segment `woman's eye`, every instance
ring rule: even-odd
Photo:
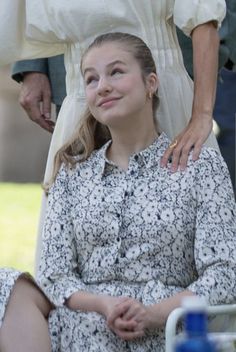
[[[113,69],[111,73],[111,75],[121,74],[124,72],[120,69],[116,68],[117,69]]]
[[[85,81],[87,86],[88,85],[91,83],[96,81],[96,77],[90,76],[92,77],[88,77]]]

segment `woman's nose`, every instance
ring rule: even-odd
[[[100,78],[97,89],[98,90],[98,94],[103,95],[101,94],[106,94],[110,92],[111,92],[112,88],[110,83],[108,79],[104,77],[102,78]]]

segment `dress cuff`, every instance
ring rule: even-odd
[[[73,293],[80,291],[87,291],[87,286],[80,280],[76,278],[72,277],[68,278],[59,280],[55,283],[43,282],[39,283],[40,286],[43,291],[48,298],[56,307],[60,307],[64,306],[66,301],[70,298]]]

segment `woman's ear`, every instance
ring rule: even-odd
[[[147,77],[146,81],[147,83],[146,82],[148,92],[152,93],[154,95],[156,92],[159,86],[159,81],[156,73],[152,72],[154,73],[150,73]]]

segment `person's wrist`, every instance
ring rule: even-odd
[[[213,123],[213,116],[212,112],[199,111],[195,111],[192,113],[191,120],[192,121],[199,121],[211,124]]]
[[[22,80],[22,82],[25,78],[32,77],[47,77],[46,73],[37,71],[27,71],[25,72],[21,72]]]
[[[166,319],[163,313],[163,311],[162,307],[160,303],[156,304],[147,306],[148,324],[148,329],[153,330],[164,326],[166,322]]]
[[[212,118],[213,112],[213,110],[211,109],[203,109],[197,108],[199,109],[193,109],[192,114],[193,115],[200,115],[204,117],[205,116],[207,118]]]
[[[22,77],[22,81],[29,76],[31,76],[37,72],[31,71],[25,71],[27,72],[23,72],[21,73]]]
[[[96,312],[104,316],[106,316],[107,312],[107,297],[104,295],[97,295],[96,297],[95,304],[96,308]]]

